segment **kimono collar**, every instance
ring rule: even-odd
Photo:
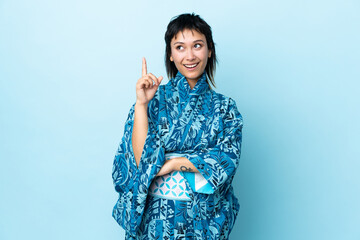
[[[178,71],[175,77],[171,79],[173,86],[175,87],[177,86],[179,91],[181,92],[181,95],[199,95],[203,93],[210,88],[206,80],[206,72],[204,71],[201,76],[196,83],[193,89],[191,89],[184,75],[181,74],[180,71]]]

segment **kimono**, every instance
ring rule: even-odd
[[[204,72],[192,90],[185,77],[179,72],[165,85],[160,85],[155,95],[148,104],[148,130],[139,165],[137,168],[132,146],[132,130],[134,118],[134,104],[131,108],[126,121],[123,135],[113,161],[112,177],[115,189],[119,197],[113,209],[112,216],[127,233],[135,237],[142,220],[150,186],[152,182],[164,163],[166,153],[180,154],[190,161],[207,181],[212,191],[205,193],[193,191],[188,184],[190,197],[192,201],[188,203],[190,213],[193,217],[194,236],[190,239],[227,239],[237,217],[240,207],[239,202],[233,191],[232,181],[238,167],[241,153],[243,119],[237,108],[234,100],[210,89]]]

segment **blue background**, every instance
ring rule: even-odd
[[[241,209],[230,239],[261,240],[315,240],[324,239],[360,240],[360,230],[359,122],[360,38],[360,1],[289,1],[285,0],[263,1],[156,1],[90,1],[78,0],[46,1],[0,0],[0,239],[123,239],[124,232],[110,216],[117,197],[111,180],[112,161],[122,134],[128,111],[135,100],[135,84],[141,75],[141,57],[146,56],[148,64],[148,71],[165,77],[164,57],[165,43],[163,39],[167,24],[173,16],[187,12],[196,12],[212,26],[219,62],[216,75],[217,91],[235,99],[244,119],[242,158],[234,182],[235,193],[239,198]]]

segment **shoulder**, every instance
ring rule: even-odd
[[[228,113],[235,110],[235,111],[239,112],[237,106],[236,102],[232,97],[224,95],[224,94],[216,92],[217,91],[211,90],[209,91],[211,98],[212,101],[215,105],[215,107],[220,109],[221,113],[227,114]],[[241,116],[241,114],[239,113],[237,114]]]
[[[214,112],[220,115],[225,125],[223,126],[230,128],[236,127],[236,128],[241,130],[243,126],[243,119],[242,115],[238,109],[236,102],[233,98],[220,93],[218,93],[213,90],[211,90],[211,95],[212,101],[211,101],[214,108]]]
[[[228,104],[230,102],[228,101],[233,101],[233,99],[232,98],[221,93],[214,91],[216,90],[211,89],[210,91],[209,89],[209,93],[213,101],[219,101],[224,104]]]

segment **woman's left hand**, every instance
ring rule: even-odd
[[[169,173],[173,171],[173,159],[171,159],[166,161],[165,161],[164,165],[162,167],[159,172],[158,172],[156,176],[162,176]]]

